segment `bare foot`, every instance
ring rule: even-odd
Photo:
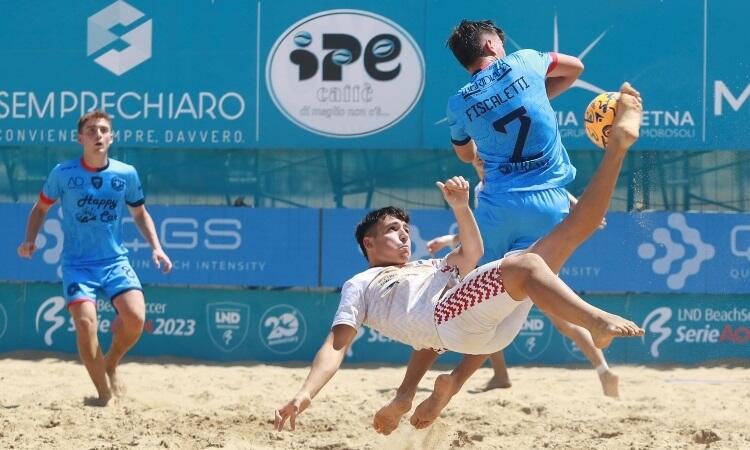
[[[610,397],[615,398],[619,398],[619,377],[614,373],[610,370],[608,370],[599,374],[599,376],[604,395]]]
[[[591,334],[594,344],[598,348],[603,349],[610,345],[613,338],[618,337],[628,337],[643,336],[644,330],[639,327],[634,323],[619,316],[605,312],[598,319],[596,325],[589,330]]]
[[[617,104],[617,112],[610,136],[610,142],[616,140],[622,140],[622,145],[615,147],[627,149],[638,139],[642,113],[642,100],[639,92],[632,87],[629,83],[625,82],[620,89],[621,96]],[[608,144],[607,149],[611,148]]]
[[[437,376],[432,394],[426,399],[418,405],[410,419],[410,423],[417,429],[423,429],[431,425],[439,416],[441,412],[455,393],[452,377],[448,374],[442,374]]]
[[[509,378],[504,378],[496,376],[493,376],[487,383],[485,386],[467,391],[473,394],[486,392],[491,390],[498,389],[504,389],[511,388],[512,384]]]
[[[84,398],[84,405],[88,406],[101,407],[105,407],[109,405],[112,399],[112,394],[105,394],[98,397],[88,397]]]
[[[376,413],[373,420],[373,426],[376,432],[384,435],[388,435],[398,427],[401,417],[409,411],[411,410],[412,404],[411,400],[401,399],[397,397],[390,402]]]
[[[107,367],[106,371],[109,381],[111,390],[113,395],[117,397],[122,397],[126,394],[126,389],[124,384],[117,374],[117,367]]]

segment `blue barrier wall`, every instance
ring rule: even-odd
[[[3,2],[0,18],[0,55],[5,67],[0,73],[0,145],[75,146],[74,123],[83,110],[103,108],[115,115],[119,144],[134,147],[185,148],[375,148],[382,149],[445,148],[449,146],[444,112],[447,97],[469,78],[443,44],[452,27],[468,15],[471,19],[494,18],[506,32],[508,53],[526,47],[581,56],[587,68],[574,87],[554,101],[564,142],[570,149],[593,148],[582,131],[582,110],[597,92],[615,90],[623,80],[630,80],[643,92],[646,108],[638,149],[748,149],[743,128],[749,114],[746,40],[740,32],[750,11],[749,3],[714,0],[644,0],[599,2],[593,15],[590,1],[538,0],[532,9],[524,2],[473,2],[470,12],[448,0],[385,2],[359,0],[208,2],[199,3],[99,0],[86,2],[47,2],[43,8],[27,2]]]
[[[176,207],[150,206],[163,247],[175,263],[175,271],[167,276],[160,274],[150,263],[150,251],[129,218],[124,225],[124,239],[134,266],[144,282],[168,285],[194,285],[339,287],[350,277],[367,267],[353,235],[355,226],[367,211],[358,209],[264,209],[221,207]],[[561,272],[561,277],[577,291],[598,292],[750,294],[750,214],[714,213],[659,213],[609,213],[607,227],[596,232],[571,258]],[[14,251],[22,236],[30,204],[0,204],[0,215],[6,218],[6,232],[0,235],[0,280],[23,281],[57,281],[62,240],[57,207],[50,211],[37,241],[39,249],[32,260],[20,260]],[[433,237],[455,231],[453,216],[448,210],[413,210],[412,215],[412,250],[414,260],[430,257],[425,244]]]
[[[338,303],[337,293],[151,287],[146,289],[147,317],[144,334],[130,354],[137,355],[169,355],[221,361],[255,360],[269,362],[311,360],[327,334]],[[645,338],[617,339],[605,352],[610,362],[638,364],[661,363],[699,363],[717,359],[750,357],[750,307],[745,296],[619,295],[586,297],[592,304],[630,318],[647,330]],[[0,352],[32,349],[75,353],[75,333],[57,284],[0,284]],[[586,363],[585,357],[573,343],[557,331],[546,316],[533,309],[519,335],[504,352],[509,364],[563,364]],[[361,330],[348,353],[347,361],[405,363],[411,349],[367,328]],[[99,335],[106,349],[111,339],[110,327],[115,313],[108,300],[99,300]],[[442,362],[456,362],[459,355],[447,354],[442,357]]]

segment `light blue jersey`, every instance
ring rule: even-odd
[[[481,197],[491,200],[495,194],[524,191],[535,191],[565,186],[575,178],[575,170],[561,141],[556,116],[547,96],[545,84],[546,74],[555,67],[557,55],[553,53],[543,53],[533,50],[520,50],[501,59],[473,75],[471,81],[448,100],[447,117],[453,144],[462,145],[473,139],[477,145],[479,157],[484,161],[486,183]]]
[[[116,259],[127,254],[127,250],[123,245],[121,235],[121,225],[123,216],[126,212],[125,205],[136,206],[142,205],[145,200],[140,180],[134,167],[110,158],[107,167],[96,169],[85,166],[82,159],[68,161],[57,165],[51,172],[40,195],[40,201],[51,204],[60,199],[63,213],[62,225],[64,233],[64,241],[62,257],[63,266],[81,266],[100,263]]]

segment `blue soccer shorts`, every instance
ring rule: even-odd
[[[111,301],[120,294],[134,289],[142,290],[141,284],[135,272],[125,256],[103,264],[91,265],[69,265],[62,268],[64,295],[67,306],[86,301],[96,302],[97,292],[101,292]]]
[[[533,243],[546,234],[569,214],[570,204],[567,192],[564,188],[555,188],[537,191],[510,192],[490,197],[480,195],[478,208],[474,212],[484,244],[485,252],[479,264],[482,265],[501,258],[509,251],[522,250],[530,247]]]

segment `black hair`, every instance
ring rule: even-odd
[[[375,225],[386,216],[391,216],[401,220],[406,223],[409,223],[410,219],[409,214],[404,210],[400,208],[392,206],[389,206],[370,211],[359,223],[356,227],[355,232],[355,236],[358,243],[365,258],[369,261],[365,247],[363,243],[365,236],[371,235]]]
[[[477,59],[483,56],[483,43],[482,36],[488,33],[493,34],[497,34],[504,44],[505,39],[504,32],[500,28],[496,26],[492,20],[475,21],[471,21],[464,19],[453,30],[446,43],[447,47],[450,48],[456,58],[466,69],[475,63]]]

